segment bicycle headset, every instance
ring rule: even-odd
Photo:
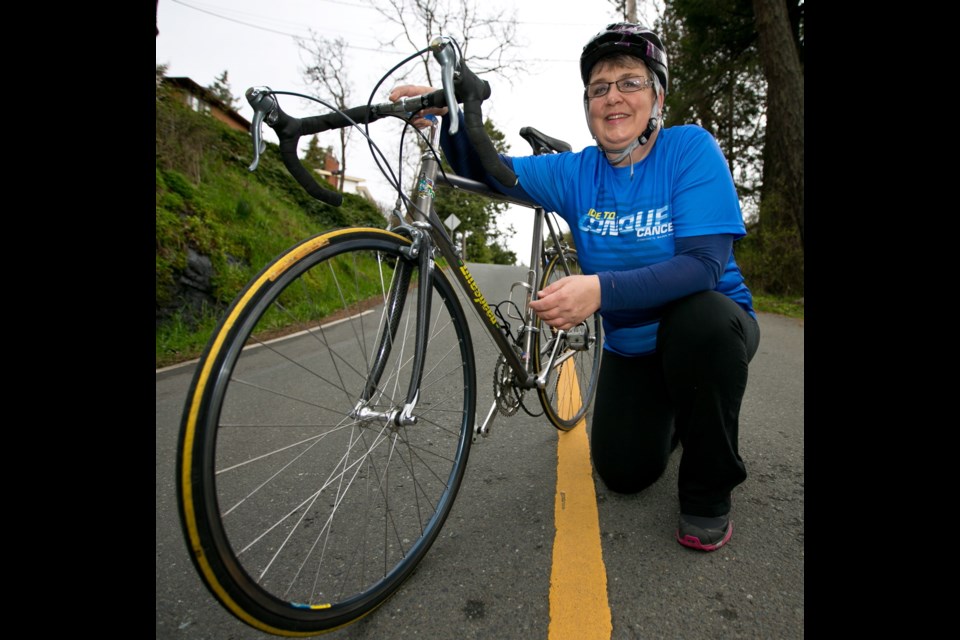
[[[580,56],[580,70],[584,86],[583,105],[588,127],[592,136],[597,139],[590,128],[589,107],[589,99],[587,95],[587,87],[591,70],[598,61],[609,56],[624,54],[639,58],[656,75],[665,96],[669,78],[667,54],[660,37],[647,27],[633,23],[622,22],[609,24],[585,45]],[[660,125],[657,100],[645,131],[623,150],[608,150],[619,155],[611,163],[616,164],[626,157],[637,147],[646,143]],[[602,151],[607,152],[601,145],[598,140],[597,145]]]

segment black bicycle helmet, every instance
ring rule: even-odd
[[[580,68],[584,86],[588,83],[591,70],[598,60],[609,55],[626,54],[640,58],[657,76],[665,93],[669,82],[667,53],[659,36],[647,27],[639,24],[622,22],[610,24],[597,34],[584,46],[580,59]]]

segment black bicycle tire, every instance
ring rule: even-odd
[[[431,517],[421,526],[420,536],[385,575],[364,591],[341,602],[290,603],[261,588],[244,567],[231,546],[221,518],[216,487],[214,464],[220,407],[230,387],[229,378],[252,326],[284,290],[315,265],[329,262],[333,258],[361,251],[382,251],[393,260],[405,259],[400,251],[411,245],[405,237],[384,230],[355,228],[321,234],[292,247],[260,272],[237,297],[211,338],[200,361],[186,401],[178,445],[177,479],[180,520],[191,559],[207,589],[230,613],[252,627],[280,636],[309,636],[343,627],[370,613],[388,599],[411,574],[432,545],[449,514],[463,478],[471,446],[476,397],[475,363],[467,318],[447,277],[438,269],[434,269],[434,288],[451,319],[454,365],[458,348],[462,373],[463,409],[460,417],[453,411],[460,432],[452,435],[449,446],[455,446],[448,478],[439,482],[441,490]],[[335,507],[339,507],[341,496],[337,494]]]
[[[550,393],[555,391],[557,379],[549,376],[543,388],[538,388],[538,396],[546,416],[553,426],[562,431],[573,429],[584,417],[596,392],[602,345],[602,325],[599,313],[592,315],[592,323],[588,323],[588,328],[595,339],[589,351],[592,357],[587,386],[577,385],[581,389],[586,388],[586,392],[581,394],[579,409],[572,415],[560,416],[559,407],[554,405],[555,396]],[[536,371],[541,371],[543,357],[547,355],[541,343],[543,337],[549,334],[552,329],[538,317],[535,322],[535,336],[534,361]],[[562,267],[561,255],[555,255],[548,263],[541,278],[540,289],[545,289],[556,271]],[[575,250],[569,249],[564,254],[566,262],[579,266]]]

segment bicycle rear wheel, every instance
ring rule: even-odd
[[[226,609],[252,627],[281,636],[313,635],[351,623],[383,603],[413,571],[436,538],[454,502],[467,464],[475,412],[475,370],[467,319],[447,278],[434,268],[430,328],[415,425],[397,426],[384,415],[403,408],[413,361],[419,275],[416,264],[400,252],[411,244],[404,237],[378,229],[352,229],[319,235],[294,247],[262,271],[240,294],[214,334],[200,363],[186,402],[178,449],[177,481],[180,516],[190,555],[206,586]],[[382,370],[366,407],[375,417],[357,418],[358,401],[373,369]],[[413,274],[398,290],[407,295],[406,304],[391,305],[389,291],[403,265]]]
[[[538,388],[538,394],[546,416],[555,427],[561,430],[570,430],[583,419],[595,392],[599,371],[602,343],[601,319],[598,312],[560,337],[559,332],[536,317],[536,347],[534,351],[534,361],[537,372],[542,371],[554,357],[543,388]],[[580,275],[581,270],[574,250],[568,250],[563,256],[557,255],[550,260],[543,274],[541,290],[555,281],[568,275]]]

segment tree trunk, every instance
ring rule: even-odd
[[[803,101],[804,81],[798,51],[792,33],[785,0],[753,0],[753,4],[761,59],[767,81],[767,114],[760,224],[764,228],[782,228],[789,225],[796,226],[802,251],[804,239],[804,105]]]
[[[341,159],[340,174],[338,180],[338,191],[343,194],[344,190],[346,167],[347,137],[348,129],[344,128],[340,130],[341,154]]]

